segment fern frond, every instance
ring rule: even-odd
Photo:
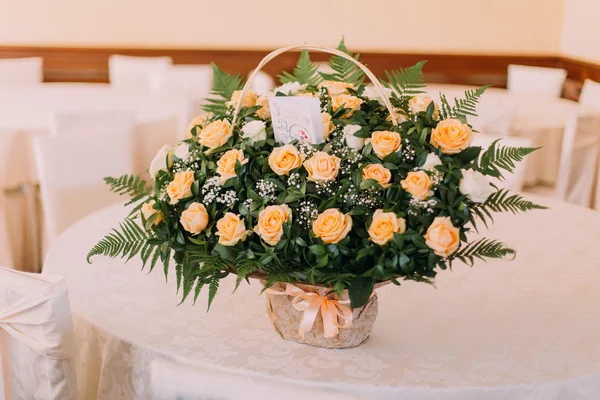
[[[494,141],[482,155],[480,161],[480,167],[483,174],[503,179],[503,176],[500,169],[513,173],[516,167],[515,163],[520,162],[529,154],[539,149],[540,148],[518,147],[505,146],[499,147],[496,146],[500,139]]]
[[[234,291],[235,292],[241,283],[241,281],[247,278],[251,274],[259,270],[263,267],[263,264],[259,261],[255,259],[244,259],[237,262],[235,267],[237,276]]]
[[[319,84],[322,79],[318,72],[318,66],[312,63],[310,59],[309,53],[306,49],[301,52],[295,68],[291,74],[284,71],[279,77],[281,83],[283,84],[293,82],[298,82],[301,84],[306,84],[310,86],[315,86]]]
[[[500,189],[490,195],[484,203],[476,205],[471,208],[473,218],[470,222],[474,223],[474,216],[478,217],[487,227],[488,220],[493,221],[492,213],[510,212],[514,214],[534,210],[543,210],[548,208],[524,199],[523,197],[517,194],[510,194],[507,189]]]
[[[130,219],[125,219],[120,225],[120,229],[115,229],[109,234],[94,246],[87,256],[87,262],[91,264],[91,258],[97,255],[101,255],[113,258],[119,256],[123,258],[127,257],[126,263],[143,249],[147,252],[148,239],[152,237],[140,227],[137,223]]]
[[[492,85],[486,85],[476,89],[470,90],[465,91],[465,99],[455,99],[455,104],[454,109],[455,117],[462,116],[477,116],[476,111],[476,107],[481,97],[484,93]]]
[[[329,67],[335,72],[331,73],[319,73],[321,77],[327,80],[338,81],[350,83],[356,86],[361,85],[365,78],[365,75],[363,71],[351,61],[339,56],[333,56],[328,63]],[[343,38],[342,38],[337,48],[339,50],[349,55],[359,61],[359,54],[353,55],[346,46]]]
[[[425,82],[422,71],[426,61],[421,61],[414,65],[406,68],[403,68],[385,72],[387,78],[386,85],[392,89],[401,100],[404,98],[409,98],[425,92],[422,90],[425,86]]]
[[[203,107],[204,111],[213,113],[219,115],[225,114],[228,110],[226,102],[230,100],[235,91],[243,88],[243,78],[239,75],[235,75],[227,73],[220,69],[216,64],[212,63],[213,79],[213,85],[208,98],[206,99],[207,103]]]
[[[494,240],[483,238],[480,239],[475,241],[462,248],[450,257],[451,260],[458,259],[470,266],[473,266],[475,259],[479,259],[485,261],[486,258],[496,258],[498,259],[511,257],[512,260],[516,255],[516,251],[507,247],[501,242]]]
[[[220,277],[216,275],[214,275],[209,284],[209,291],[208,302],[207,311],[209,310],[218,290],[219,286]]]
[[[129,201],[125,203],[125,206],[135,204],[129,214],[129,216],[136,214],[149,197],[152,192],[152,186],[150,185],[138,175],[127,174],[119,177],[108,177],[104,178],[105,183],[110,186],[110,191],[122,195],[127,195],[131,197]]]

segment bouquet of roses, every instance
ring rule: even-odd
[[[238,284],[249,277],[261,277],[267,288],[278,282],[303,283],[326,286],[336,293],[348,292],[352,308],[363,306],[369,299],[376,283],[390,281],[399,286],[402,279],[432,283],[438,269],[447,269],[455,259],[472,265],[475,259],[512,257],[516,252],[497,241],[484,238],[469,240],[466,233],[492,221],[492,213],[525,211],[545,208],[492,185],[488,177],[500,179],[535,148],[500,147],[495,141],[487,150],[471,146],[475,132],[466,119],[476,113],[476,103],[487,87],[465,92],[465,98],[449,102],[442,94],[439,105],[423,95],[422,62],[408,68],[387,72],[384,80],[365,83],[365,68],[341,41],[337,54],[330,59],[331,73],[320,73],[304,49],[294,70],[280,75],[281,85],[265,96],[254,94],[239,76],[229,75],[214,65],[214,86],[204,114],[191,121],[187,139],[172,148],[165,146],[159,151],[149,170],[154,183],[149,185],[137,175],[105,178],[113,191],[131,196],[134,206],[129,217],[92,249],[87,258],[97,255],[131,258],[138,255],[152,270],[160,259],[166,273],[172,264],[184,299],[193,291],[196,298],[204,285],[209,287],[209,306],[217,291],[221,279],[236,273]],[[280,96],[303,96],[319,99],[323,140],[319,144],[301,140],[279,143],[275,140],[269,98]]]

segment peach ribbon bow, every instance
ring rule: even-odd
[[[346,300],[340,301],[327,299],[327,297],[311,292],[306,292],[294,285],[287,284],[284,292],[272,289],[267,289],[266,294],[274,295],[295,296],[292,300],[292,304],[294,308],[303,313],[299,327],[299,335],[304,339],[305,331],[311,331],[320,309],[324,330],[324,338],[330,338],[336,336],[339,332],[340,328],[347,328],[352,325],[353,315],[352,310],[348,305],[351,300]],[[339,323],[342,319],[342,324]]]

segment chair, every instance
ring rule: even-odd
[[[521,162],[516,164],[516,167],[513,174],[503,171],[504,179],[491,178],[490,181],[495,185],[500,188],[508,189],[514,191],[521,191],[523,188],[525,180],[525,173],[527,166],[527,157]],[[473,141],[473,146],[479,146],[483,148],[483,151],[487,150],[493,141],[500,139],[497,145],[515,147],[532,147],[532,142],[530,139],[517,137],[497,137],[497,136],[480,133],[476,135]]]
[[[50,126],[50,131],[52,135],[75,135],[88,134],[90,135],[108,133],[122,133],[127,134],[135,129],[136,121],[136,110],[120,109],[122,110],[66,111],[56,111],[52,116],[52,120]]]
[[[557,181],[555,193],[555,198],[571,203],[591,208],[596,184],[599,157],[600,153],[600,115],[596,114],[573,116],[566,124],[564,133]]]
[[[133,172],[133,133],[119,133],[50,136],[38,135],[33,140],[35,158],[39,179],[46,235],[49,242],[74,222],[93,211],[119,201],[118,196],[110,192],[103,182],[103,178],[109,176],[116,177]]]
[[[300,385],[301,380],[297,382],[287,379],[268,378],[257,374],[185,365],[177,362],[163,359],[155,359],[151,365],[151,388],[156,400],[171,400],[175,399],[196,400],[214,399],[225,400],[270,399],[303,400],[311,399],[328,400],[358,400],[359,398],[342,393],[315,387],[306,382],[306,385]]]
[[[5,204],[4,193],[6,186],[4,178],[4,172],[8,167],[2,163],[7,162],[8,154],[8,149],[12,136],[12,132],[0,132],[0,265],[13,268],[13,262],[11,246],[6,218],[6,213],[7,209]]]
[[[154,72],[164,70],[168,68],[172,65],[172,59],[169,57],[140,57],[117,55],[111,55],[109,58],[109,78],[111,86],[119,89],[123,89],[141,91],[150,91],[150,84],[149,75]]]
[[[56,400],[79,400],[74,360],[75,348],[75,339],[66,283],[63,277],[55,275],[45,275],[26,273],[0,267],[0,397],[9,400],[26,400],[33,399]]]
[[[600,108],[600,83],[593,81],[587,78],[584,82],[579,99],[579,103],[583,105],[588,105],[593,107]]]
[[[531,94],[544,95],[554,97],[560,97],[567,75],[567,71],[563,69],[515,65],[512,64],[508,66],[508,78],[507,87],[509,92],[517,94]]]
[[[29,58],[0,59],[0,87],[22,87],[38,85],[43,81],[43,59],[40,57],[33,57]]]

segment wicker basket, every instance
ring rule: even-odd
[[[266,291],[267,309],[270,318],[276,330],[284,339],[300,343],[327,348],[348,348],[355,347],[366,341],[370,335],[378,312],[378,305],[377,296],[375,291],[365,306],[354,309],[350,308],[347,291],[340,298],[330,288],[305,284],[294,284],[291,288],[294,293],[286,293],[291,287],[286,283],[277,283]],[[267,55],[250,75],[240,95],[234,110],[232,121],[236,124],[242,102],[249,90],[255,77],[266,64],[279,55],[287,51],[304,49],[328,53],[339,56],[352,62],[366,74],[380,94],[383,102],[390,114],[393,126],[398,124],[395,110],[386,95],[382,85],[373,73],[364,65],[352,57],[336,49],[318,46],[302,45],[295,45],[276,50]],[[324,312],[328,318],[327,329],[325,329],[323,310],[328,308],[334,312]],[[303,310],[301,306],[312,302],[311,310]],[[310,319],[310,329],[306,329],[303,319]],[[335,325],[335,335],[331,334],[331,325]],[[254,277],[262,280],[259,275]]]

